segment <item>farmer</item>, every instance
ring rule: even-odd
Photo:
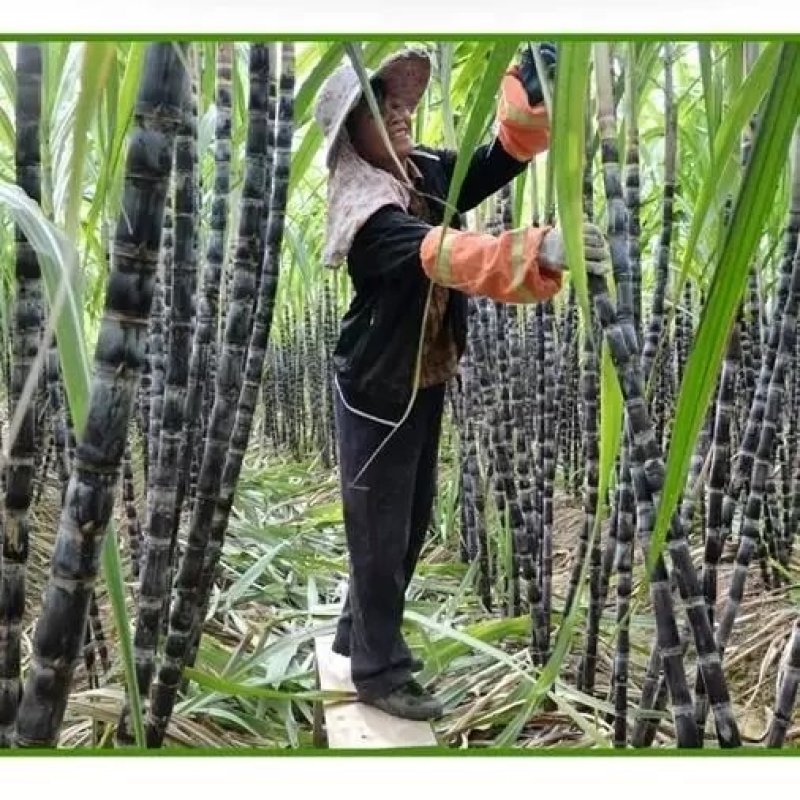
[[[385,61],[369,80],[392,148],[387,147],[352,65],[343,65],[329,77],[318,95],[314,117],[324,133],[329,176],[324,264],[335,269],[346,260],[355,296],[344,318],[333,358],[336,425],[340,454],[341,486],[350,569],[349,589],[333,644],[334,652],[350,658],[351,675],[360,700],[398,717],[422,720],[440,717],[442,704],[411,676],[423,666],[412,655],[401,633],[405,596],[429,526],[436,483],[437,456],[446,383],[456,375],[466,339],[467,295],[481,295],[505,303],[530,303],[551,298],[560,290],[565,263],[562,238],[558,229],[528,227],[496,236],[460,230],[460,218],[453,216],[446,231],[441,225],[457,153],[414,145],[410,120],[430,80],[430,60],[424,52],[406,49]],[[549,126],[539,79],[529,47],[501,82],[495,140],[474,152],[460,191],[457,212],[467,212],[520,174],[534,155],[548,148]],[[588,268],[603,271],[607,251],[600,230],[587,224],[583,234]],[[555,69],[555,47],[546,45],[540,50],[549,70]]]

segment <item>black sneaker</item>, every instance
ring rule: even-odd
[[[359,698],[361,702],[377,708],[392,716],[417,721],[425,721],[441,718],[443,711],[441,702],[421,686],[417,681],[412,679],[393,690],[389,694],[376,698]]]

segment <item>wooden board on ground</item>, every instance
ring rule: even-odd
[[[323,707],[328,747],[340,749],[367,748],[394,748],[428,746],[436,746],[437,742],[430,724],[397,718],[371,706],[354,701],[324,701]],[[355,691],[350,676],[350,660],[332,652],[333,635],[315,638],[318,684],[321,691]]]

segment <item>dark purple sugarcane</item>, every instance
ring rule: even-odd
[[[171,611],[163,661],[151,690],[151,701],[146,727],[148,747],[158,747],[162,744],[174,705],[197,616],[202,607],[202,577],[215,509],[217,505],[236,417],[236,410],[243,383],[254,379],[242,370],[242,352],[247,350],[250,325],[249,311],[256,281],[258,232],[262,213],[267,125],[265,110],[267,100],[270,46],[252,44],[250,50],[250,90],[249,121],[246,146],[247,164],[234,266],[234,276],[228,309],[223,348],[219,362],[215,397],[186,545],[176,579],[175,596]],[[268,280],[258,297],[274,290]],[[260,369],[255,391],[260,383]]]
[[[800,618],[794,624],[784,654],[777,683],[776,699],[767,738],[767,748],[779,748],[783,745],[787,731],[792,723],[792,712],[795,706],[798,688],[800,681]]]
[[[17,735],[19,746],[54,746],[63,717],[75,665],[80,656],[101,553],[110,516],[142,363],[160,246],[165,203],[176,129],[182,118],[182,105],[187,79],[182,45],[169,42],[148,45],[129,141],[121,211],[116,231],[104,313],[95,353],[95,365],[85,426],[75,453],[72,472],[63,507],[52,560],[52,567],[35,635],[30,668],[18,716]]]
[[[26,603],[26,573],[31,533],[30,505],[33,499],[37,449],[37,392],[27,400],[23,399],[24,388],[40,347],[40,331],[45,313],[42,293],[41,272],[37,254],[20,227],[14,225],[16,294],[13,304],[13,356],[8,397],[13,413],[22,402],[23,407],[16,435],[10,443],[5,478],[5,511],[0,562],[0,748],[14,744],[14,726],[20,698],[21,632]],[[35,202],[41,202],[41,158],[40,129],[42,105],[42,46],[36,43],[19,43],[16,51],[15,146],[14,161],[17,187]]]
[[[648,530],[652,530],[654,504],[663,486],[664,466],[644,402],[640,368],[635,359],[632,338],[618,321],[604,278],[589,274],[588,280],[595,306],[618,376],[627,411],[632,447],[631,469],[640,520],[639,532],[644,552],[649,549]],[[738,746],[740,741],[722,668],[686,538],[678,514],[672,517],[668,546],[693,634],[704,679],[715,714],[720,745],[725,747]],[[650,585],[657,622],[659,650],[673,701],[673,709],[679,741],[697,745],[697,730],[693,719],[691,699],[682,666],[681,647],[674,615],[671,588],[662,558],[655,563]]]

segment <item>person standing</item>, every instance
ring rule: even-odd
[[[498,98],[496,135],[472,154],[449,227],[442,226],[457,153],[413,143],[411,118],[429,83],[431,68],[427,53],[411,48],[392,55],[370,77],[370,86],[378,104],[384,129],[373,117],[355,69],[347,63],[332,73],[318,92],[314,116],[325,137],[328,180],[324,265],[335,269],[346,262],[355,295],[344,317],[333,357],[336,431],[339,446],[342,502],[349,561],[349,589],[334,638],[333,651],[350,659],[352,678],[359,700],[398,717],[421,720],[441,717],[442,703],[412,677],[423,665],[413,657],[401,633],[405,594],[416,568],[432,513],[446,382],[455,376],[466,344],[468,295],[481,295],[503,303],[533,303],[550,299],[560,290],[565,266],[563,239],[558,228],[529,226],[495,235],[461,230],[461,216],[513,180],[549,143],[549,124],[541,84],[529,47],[503,77]],[[607,255],[601,231],[586,223],[583,241],[590,269],[600,269]],[[552,72],[556,64],[555,46],[543,45],[542,60]]]

